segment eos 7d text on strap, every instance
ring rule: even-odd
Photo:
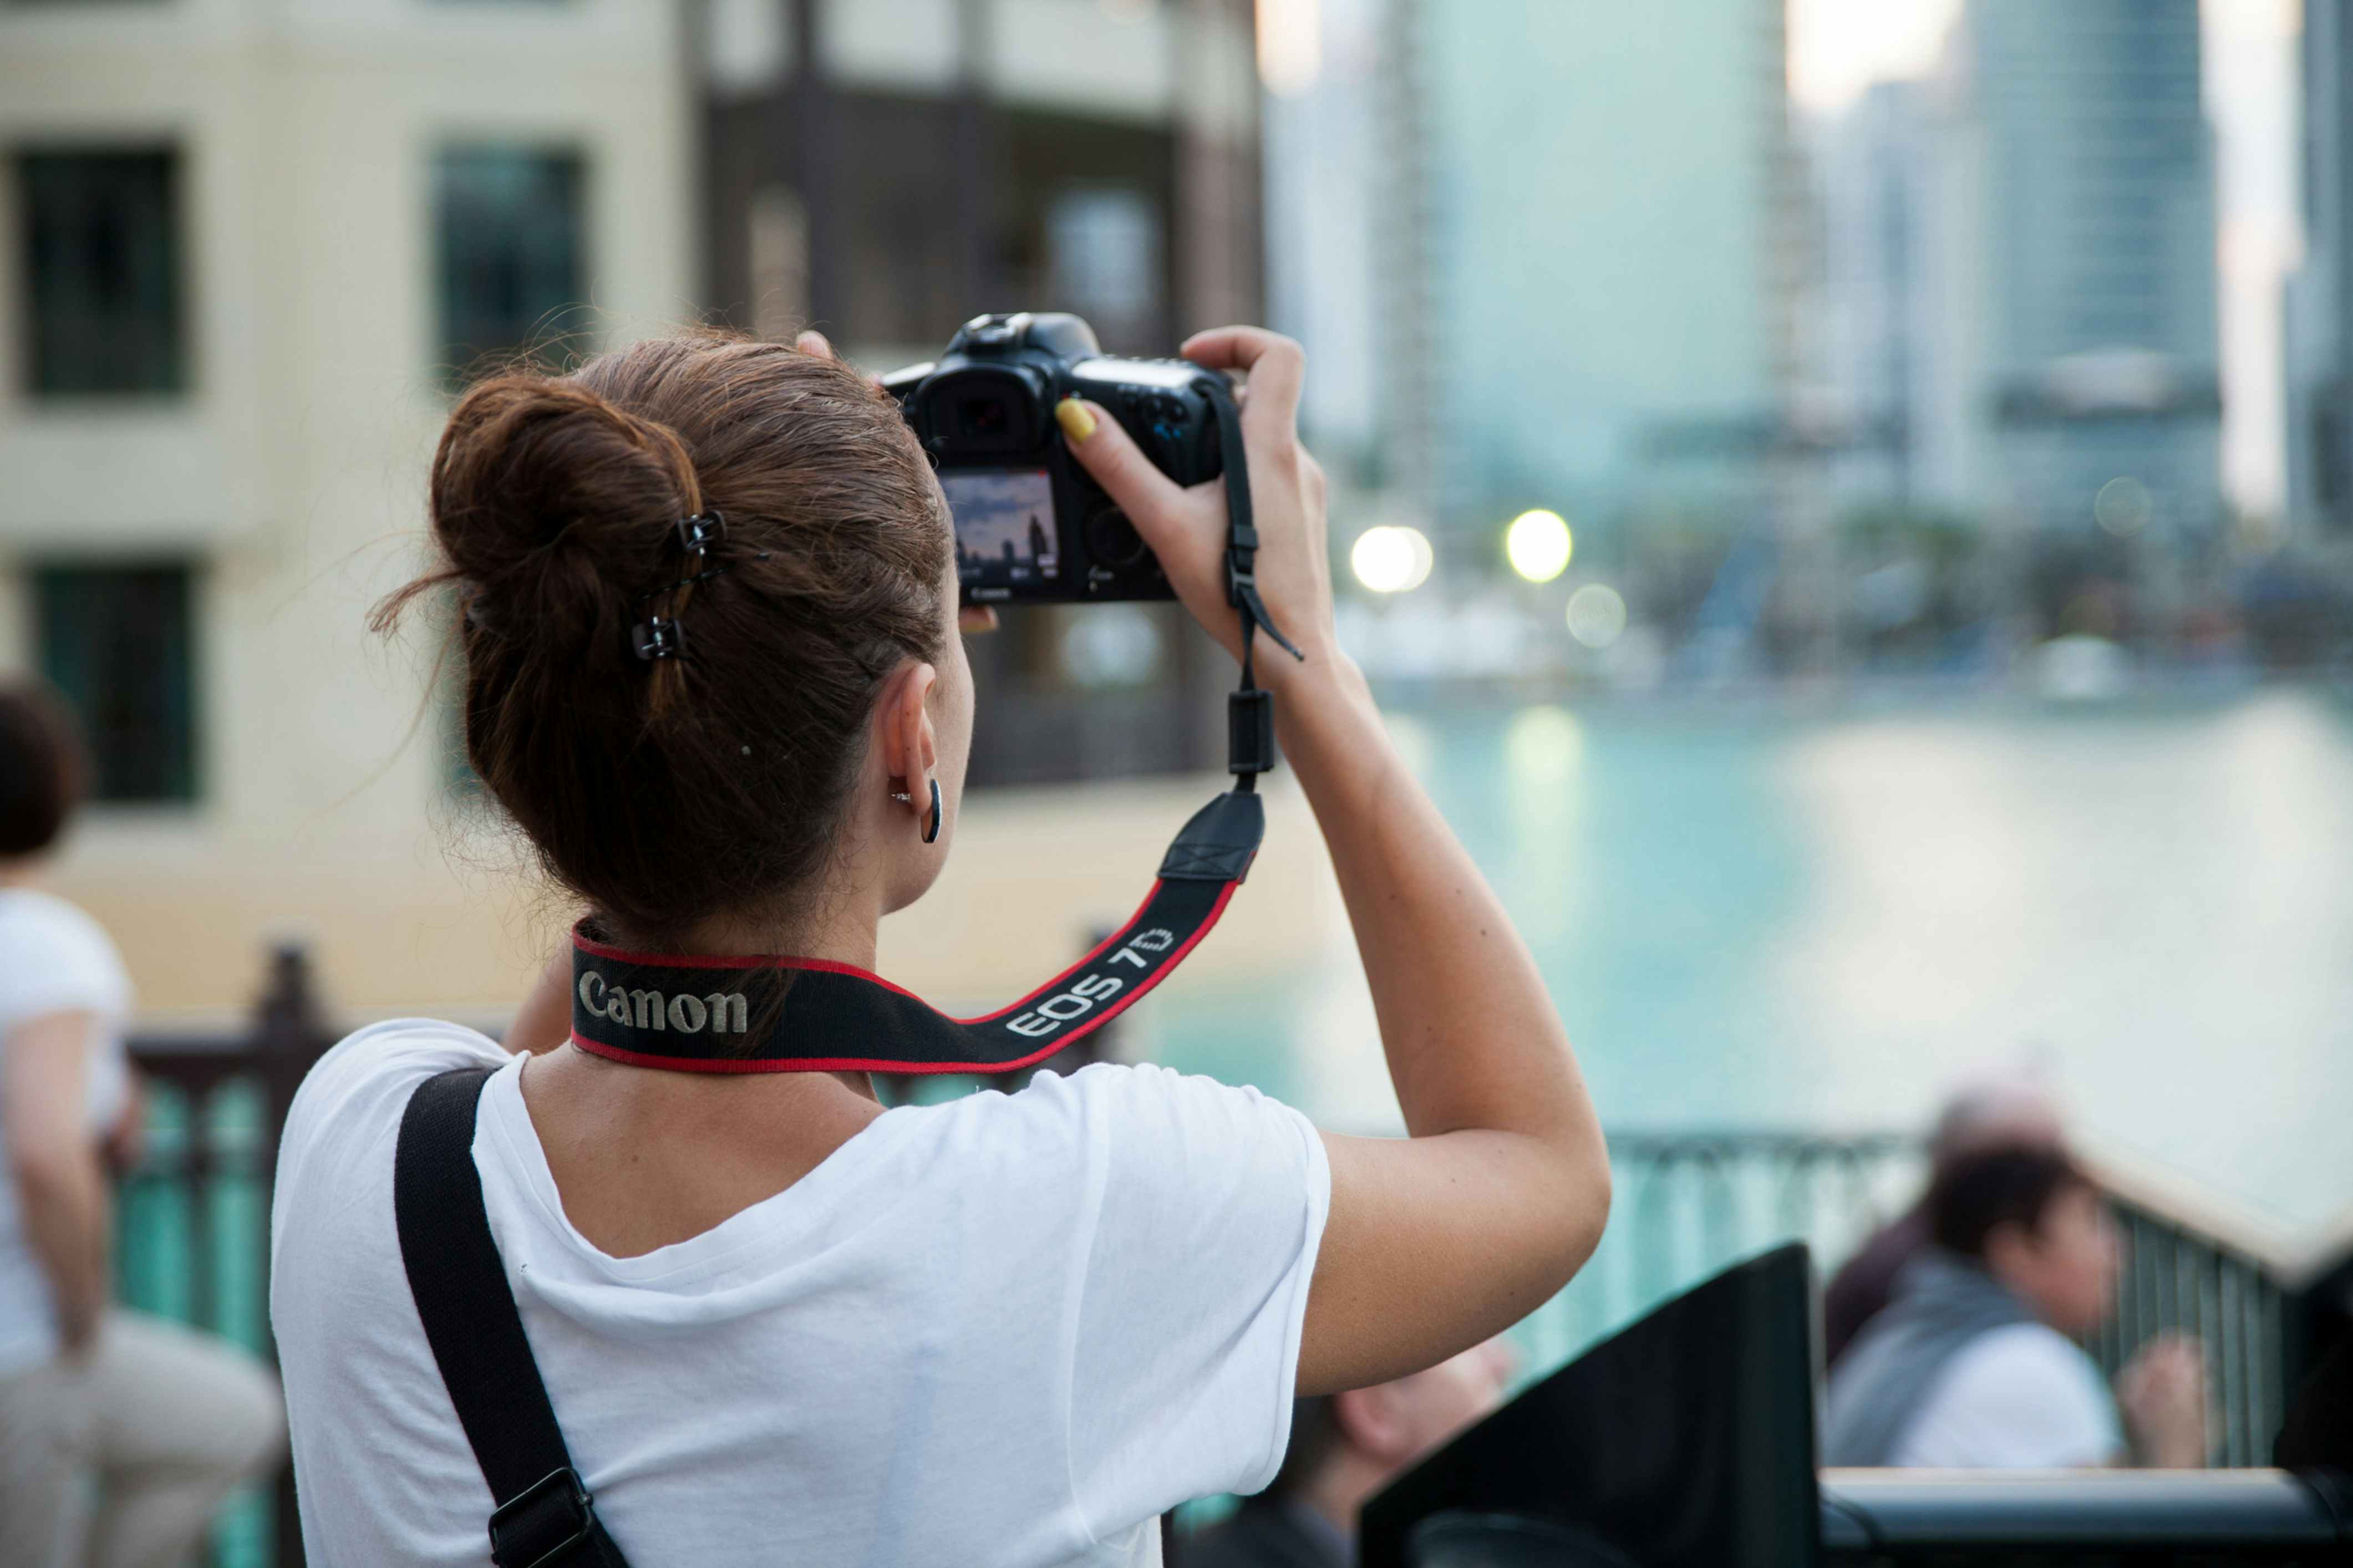
[[[1169,847],[1150,891],[1127,922],[1079,963],[1003,1008],[972,1018],[955,1018],[879,976],[844,963],[783,956],[711,956],[635,952],[606,943],[585,921],[574,931],[573,1044],[585,1051],[632,1065],[702,1072],[848,1071],[1001,1073],[1038,1063],[1104,1025],[1155,986],[1213,927],[1250,868],[1264,835],[1264,811],[1254,779],[1276,764],[1271,696],[1254,683],[1253,642],[1260,628],[1294,658],[1305,656],[1273,625],[1257,591],[1254,563],[1258,544],[1238,411],[1223,378],[1204,374],[1203,384],[1218,412],[1229,513],[1228,593],[1242,627],[1241,681],[1229,700],[1229,769],[1237,783],[1192,816]]]

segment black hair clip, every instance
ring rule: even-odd
[[[707,551],[711,545],[723,540],[726,534],[726,524],[723,513],[715,510],[682,518],[675,525],[681,550],[691,552]]]
[[[649,661],[682,656],[683,627],[676,619],[656,616],[634,626],[632,636],[635,653],[640,660]]]

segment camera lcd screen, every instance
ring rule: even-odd
[[[1052,490],[1049,471],[1040,469],[948,469],[939,476],[951,510],[956,541],[959,578],[964,584],[1022,584],[1050,581],[1060,575]]]

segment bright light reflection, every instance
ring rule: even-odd
[[[1581,727],[1574,715],[1562,707],[1542,704],[1521,710],[1511,721],[1504,737],[1506,776],[1515,784],[1526,784],[1547,790],[1567,784],[1577,771],[1585,746]]]
[[[1258,66],[1266,90],[1279,97],[1294,96],[1312,89],[1320,74],[1321,58],[1320,0],[1258,0],[1256,10]]]
[[[2121,539],[2137,532],[2148,522],[2152,510],[2150,492],[2137,479],[2127,476],[2111,479],[2100,489],[2094,500],[2094,517],[2103,530]]]
[[[1627,627],[1628,615],[1624,598],[1615,590],[1601,584],[1587,584],[1571,595],[1567,608],[1567,623],[1571,635],[1582,645],[1596,649],[1604,648],[1616,642]]]
[[[1419,531],[1410,527],[1384,525],[1368,529],[1355,542],[1350,557],[1351,567],[1359,582],[1370,591],[1381,594],[1405,593],[1421,585],[1430,574],[1435,557],[1430,543]]]
[[[1526,581],[1539,584],[1552,581],[1566,570],[1573,553],[1573,538],[1567,524],[1560,515],[1548,510],[1532,510],[1515,518],[1508,527],[1505,544],[1507,557],[1514,571]]]

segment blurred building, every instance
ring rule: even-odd
[[[426,462],[464,365],[533,342],[587,348],[691,313],[696,294],[691,85],[670,0],[575,0],[570,5],[409,4],[403,0],[155,0],[154,4],[0,6],[0,660],[57,681],[87,721],[96,751],[98,799],[62,868],[68,889],[115,930],[151,1006],[240,1008],[258,981],[260,938],[301,933],[319,944],[330,994],[356,1007],[509,993],[515,894],[502,882],[480,898],[427,825],[466,814],[443,705],[424,704],[432,639],[386,646],[365,629],[370,604],[416,569]]]
[[[1368,478],[1380,462],[1377,439],[1403,390],[1398,383],[1398,338],[1413,328],[1377,309],[1382,270],[1374,237],[1382,231],[1384,204],[1406,186],[1388,174],[1398,154],[1382,45],[1387,0],[1277,0],[1269,15],[1298,16],[1297,58],[1271,85],[1263,107],[1269,324],[1306,344],[1312,364],[1303,395],[1303,426],[1322,464],[1342,486]]]
[[[1930,194],[1928,126],[1923,85],[1911,80],[1875,83],[1852,108],[1818,131],[1811,152],[1820,237],[1818,297],[1810,301],[1808,430],[1823,454],[1831,490],[1841,504],[1905,504],[1915,496],[1915,437],[1927,368],[1922,348],[1928,332],[1923,226]]]
[[[2288,287],[2285,342],[2288,387],[2289,510],[2295,525],[2341,533],[2353,528],[2353,0],[2305,0],[2301,52],[2304,265]]]
[[[2207,536],[2221,522],[2213,158],[2201,101],[2198,0],[1968,0],[1938,71],[1932,188],[1925,228],[1929,330],[1918,345],[1926,377],[1915,448],[1922,488],[1938,500],[2019,529],[2156,539]]]
[[[1784,19],[1781,0],[1662,0],[1634,6],[1591,0],[1393,0],[1384,44],[1385,189],[1372,245],[1380,268],[1382,443],[1392,481],[1492,561],[1491,528],[1525,503],[1564,507],[1587,523],[1661,499],[1714,512],[1736,527],[1772,510],[1770,460],[1783,433],[1791,383],[1802,197],[1788,127]]]
[[[1195,329],[1261,317],[1263,306],[1256,69],[1250,0],[708,0],[700,9],[703,65],[705,299],[727,320],[768,336],[815,324],[864,365],[880,370],[934,357],[960,322],[987,310],[1071,310],[1092,321],[1109,352],[1162,356]],[[973,649],[987,719],[975,738],[976,782],[1029,782],[1222,766],[1224,659],[1172,605],[1018,612]]]

